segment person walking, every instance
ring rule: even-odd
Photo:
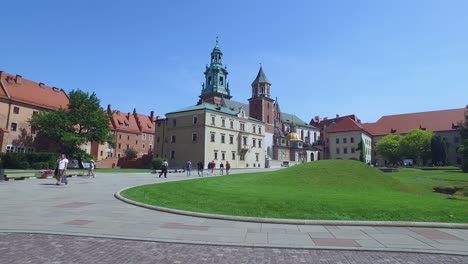
[[[61,159],[61,156],[59,156],[56,161],[56,166],[54,172],[54,177],[56,180],[56,185],[60,185],[61,178],[59,170],[59,163]]]
[[[222,161],[219,166],[220,170],[220,175],[224,175],[224,165]]]
[[[198,176],[201,176],[202,178],[203,174],[203,169],[204,165],[202,161],[201,161],[197,163],[198,171]]]
[[[163,174],[164,174],[164,178],[167,178],[167,174],[168,162],[165,160],[163,160],[163,163],[161,165],[161,171],[159,175],[159,177],[160,179]]]
[[[95,168],[95,164],[94,160],[91,160],[89,165],[88,176],[89,177],[93,176],[91,177],[95,178],[95,174],[94,172]]]
[[[68,181],[66,173],[67,168],[69,161],[66,157],[65,153],[64,155],[63,153],[59,162],[59,173],[61,178],[61,182],[66,184],[67,186],[68,182]],[[60,185],[60,183],[59,183],[55,185]]]
[[[226,175],[229,175],[229,171],[231,166],[229,162],[230,161],[226,161]]]
[[[188,160],[186,164],[187,176],[190,177],[191,175],[192,165],[191,160]]]
[[[214,159],[211,163],[211,175],[215,174],[214,173],[214,171],[216,164],[214,161]]]

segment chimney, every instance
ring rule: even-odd
[[[128,121],[130,118],[130,114],[132,113],[128,112],[127,117]]]
[[[20,75],[16,75],[16,81],[15,79],[16,83],[17,84],[22,84],[22,76]]]
[[[339,114],[336,114],[336,118],[339,118],[340,117]]]
[[[136,108],[133,109],[133,114],[136,114]]]
[[[151,111],[150,114],[150,118],[153,122],[154,116],[154,111]]]
[[[7,76],[6,81],[7,79],[8,84],[12,84],[13,82],[13,77],[11,76]]]
[[[44,86],[45,84],[41,82],[40,81],[39,86],[40,88],[44,88]]]
[[[111,109],[111,104],[108,104],[107,109],[108,114],[110,114],[112,112]]]
[[[314,121],[318,123],[319,121],[320,123],[320,117],[318,115],[314,117]]]

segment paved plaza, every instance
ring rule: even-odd
[[[296,225],[246,222],[210,219],[180,215],[151,210],[131,205],[116,199],[113,194],[126,187],[158,182],[187,179],[186,174],[168,174],[168,179],[160,179],[155,174],[143,173],[122,174],[100,173],[96,178],[70,177],[68,186],[54,186],[54,179],[0,182],[0,233],[0,263],[83,263],[89,258],[107,263],[150,263],[158,260],[162,263],[348,263],[468,263],[468,229],[335,225]],[[121,258],[116,262],[115,258],[122,254],[130,259]]]

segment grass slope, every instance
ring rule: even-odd
[[[125,197],[144,203],[185,210],[232,215],[280,218],[303,219],[366,220],[468,222],[468,203],[465,201],[449,200],[446,195],[432,193],[432,187],[440,184],[433,181],[420,181],[414,171],[403,172],[395,174],[385,174],[379,170],[356,161],[334,160],[327,160],[308,163],[277,171],[265,173],[245,174],[142,186],[130,189],[123,193]],[[427,173],[421,170],[416,170],[422,173]]]

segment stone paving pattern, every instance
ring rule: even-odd
[[[209,219],[179,215],[146,209],[128,204],[118,200],[113,196],[116,191],[127,187],[151,183],[186,179],[185,174],[168,174],[167,180],[148,173],[138,174],[107,174],[101,173],[95,178],[76,177],[70,178],[68,186],[55,186],[53,179],[0,182],[0,232],[38,232],[42,233],[87,235],[99,237],[125,238],[155,241],[251,246],[286,248],[311,248],[356,249],[431,252],[443,254],[449,253],[468,255],[468,229],[463,229],[387,227],[377,226],[361,226],[299,225],[259,223]],[[239,170],[233,172],[245,172]]]
[[[123,263],[136,264],[155,263],[194,264],[211,263],[216,264],[283,263],[363,264],[459,264],[468,263],[468,256],[457,256],[410,253],[384,252],[352,251],[318,250],[295,249],[222,246],[213,246],[173,243],[150,242],[100,238],[34,234],[5,234],[0,234],[0,262],[4,264],[45,263],[64,264],[87,263]]]

